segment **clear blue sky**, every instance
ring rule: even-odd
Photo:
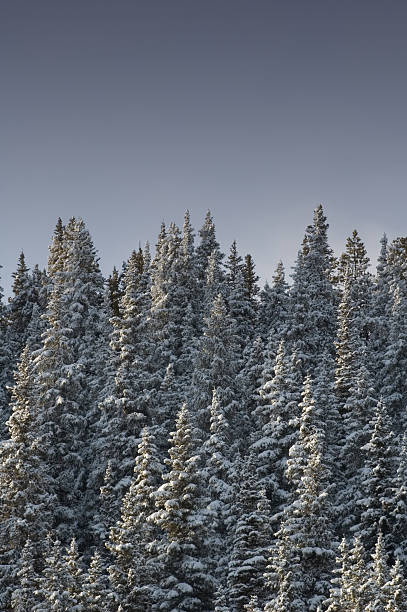
[[[182,222],[184,209],[189,208],[197,230],[208,207],[213,211],[220,240],[226,250],[235,237],[243,254],[251,251],[263,280],[270,277],[279,258],[291,266],[316,203],[323,202],[329,219],[331,244],[337,252],[356,226],[374,259],[383,230],[391,237],[407,234],[406,184],[407,178],[407,3],[403,1],[323,0],[0,0],[0,179],[2,284],[8,290],[20,249],[24,249],[29,264],[46,265],[47,249],[57,217],[83,216],[92,234],[106,274],[147,238],[154,245],[161,220]]]

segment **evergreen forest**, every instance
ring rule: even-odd
[[[0,297],[0,611],[9,612],[407,612],[407,237],[382,238],[377,265],[372,266],[360,235],[352,229],[340,255],[329,247],[327,221],[322,206],[317,206],[305,232],[291,276],[279,262],[270,284],[260,287],[252,255],[240,255],[236,241],[223,253],[210,211],[196,234],[187,211],[182,228],[162,223],[154,249],[138,248],[104,279],[91,236],[82,219],[58,220],[51,242],[47,270],[28,265],[22,252],[17,262],[11,298]]]

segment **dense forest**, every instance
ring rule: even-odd
[[[209,211],[196,238],[187,212],[182,230],[176,224],[162,225],[154,251],[139,248],[106,279],[102,276],[92,239],[82,219],[58,220],[49,250],[48,269],[29,268],[22,252],[13,277],[13,296],[0,304],[0,611],[5,612],[193,612],[407,612],[407,238],[401,236],[388,243],[384,235],[375,273],[358,232],[353,230],[338,258],[329,247],[326,218],[320,205],[306,231],[289,282],[280,261],[270,284],[260,288],[252,255],[241,256],[235,241],[226,256],[217,241],[213,218]]]

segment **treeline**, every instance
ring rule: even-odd
[[[161,227],[153,257],[147,245],[134,251],[120,269],[103,279],[90,235],[82,220],[58,221],[50,248],[47,271],[28,268],[22,253],[14,276],[12,297],[0,306],[0,397],[1,419],[0,470],[0,610],[31,612],[245,612],[407,612],[407,584],[407,238],[383,239],[375,275],[371,272],[367,252],[356,230],[348,239],[343,254],[337,259],[328,244],[326,219],[320,205],[305,233],[289,285],[279,262],[271,286],[259,287],[252,256],[241,257],[234,241],[227,257],[222,253],[209,212],[196,240],[187,212],[182,231],[173,223]]]

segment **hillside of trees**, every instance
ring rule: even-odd
[[[161,226],[155,249],[139,248],[106,279],[102,276],[91,237],[82,219],[58,220],[49,250],[47,271],[28,266],[22,253],[13,277],[13,296],[0,304],[0,611],[12,612],[407,612],[407,238],[383,239],[376,269],[371,267],[364,244],[355,229],[337,258],[329,246],[324,210],[318,206],[301,244],[291,278],[287,279],[281,261],[275,271],[272,284],[260,288],[252,256],[241,256],[235,241],[225,256],[217,240],[214,222],[209,211],[196,237],[187,212],[182,230],[173,223]]]

